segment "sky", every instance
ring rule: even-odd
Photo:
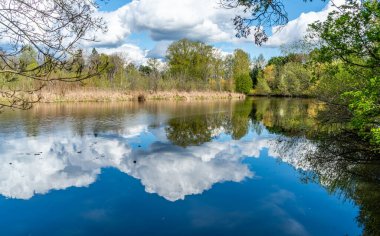
[[[136,64],[145,64],[148,58],[164,58],[168,45],[174,41],[184,38],[201,41],[210,44],[219,49],[223,53],[232,53],[235,49],[240,48],[246,51],[253,57],[263,54],[266,59],[281,54],[280,46],[301,39],[306,33],[307,25],[317,20],[324,20],[333,7],[329,1],[316,0],[311,2],[305,2],[301,0],[284,0],[290,22],[278,31],[276,27],[269,31],[270,38],[266,44],[260,47],[255,45],[251,39],[236,39],[232,19],[238,13],[238,10],[229,10],[221,8],[218,4],[218,0],[108,0],[104,3],[101,2],[97,14],[103,18],[109,30],[105,33],[97,32],[97,42],[86,46],[90,48],[95,47],[101,52],[109,54],[116,53],[121,53],[127,60]],[[334,0],[335,5],[345,0]]]

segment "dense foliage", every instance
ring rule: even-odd
[[[240,74],[240,75],[236,77],[236,91],[240,93],[249,94],[251,90],[253,85],[251,77],[250,78],[249,74]]]
[[[91,74],[95,76],[71,83],[65,83],[58,81],[51,81],[47,82],[16,76],[11,77],[6,73],[0,74],[0,85],[2,89],[10,91],[31,91],[45,85],[45,90],[63,95],[68,91],[79,88],[88,88],[121,90],[130,91],[159,91],[195,91],[199,90],[228,91],[232,92],[236,91],[236,82],[242,74],[249,76],[251,63],[249,55],[242,50],[238,49],[233,54],[225,55],[210,45],[200,42],[185,39],[174,42],[169,46],[165,60],[155,59],[150,59],[142,65],[138,65],[128,62],[122,54],[109,54],[100,53],[94,48],[90,54],[78,49],[64,66],[51,72],[50,76],[63,78]],[[13,56],[13,60],[22,70],[38,67],[43,63],[39,59],[36,50],[31,46],[25,46],[20,54]],[[238,91],[249,93],[252,88],[251,81],[242,79],[246,89]]]
[[[351,114],[352,125],[360,134],[363,138],[368,140],[376,146],[380,146],[380,2],[367,0],[361,4],[351,1],[330,13],[326,21],[310,24],[309,34],[304,43],[299,46],[309,45],[309,53],[299,53],[305,50],[288,50],[285,56],[271,58],[265,67],[257,73],[257,83],[254,92],[261,95],[302,96],[312,96],[328,103],[348,109]]]
[[[340,93],[351,111],[353,115],[353,126],[360,131],[361,135],[368,139],[373,143],[380,146],[380,3],[377,1],[368,0],[360,2],[350,2],[346,5],[340,7],[339,11],[333,11],[325,22],[317,22],[311,25],[311,37],[320,39],[321,44],[316,53],[316,60],[323,63],[339,63],[343,70],[351,72],[348,78],[353,77],[353,79],[343,82],[353,84],[352,88]],[[330,80],[334,80],[336,76],[332,75]]]

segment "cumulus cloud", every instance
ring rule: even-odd
[[[137,45],[131,44],[122,44],[121,46],[108,48],[107,47],[99,48],[98,49],[99,52],[107,54],[117,54],[122,56],[126,61],[126,62],[131,63],[138,64],[136,65],[146,64],[148,57],[147,59],[148,50],[143,50],[139,47]]]
[[[310,24],[317,21],[322,21],[326,20],[329,13],[336,10],[336,6],[340,6],[344,4],[346,0],[335,0],[332,2],[330,1],[327,5],[322,11],[318,12],[313,12],[303,13],[297,18],[288,22],[285,26],[277,26],[272,28],[272,36],[270,36],[268,40],[265,44],[265,46],[272,47],[277,47],[286,44],[292,43],[301,40],[306,35],[308,26]]]
[[[126,14],[131,10],[131,6],[128,4],[114,11],[110,12],[97,12],[97,16],[102,17],[107,27],[107,32],[96,31],[95,36],[96,42],[86,41],[82,43],[88,47],[103,47],[107,48],[114,47],[118,47],[125,43],[126,38],[132,33],[133,27],[129,22],[130,17]]]
[[[163,41],[157,42],[154,48],[150,50],[149,51],[147,56],[151,58],[165,58],[166,54],[166,52],[168,48],[173,41],[169,41],[165,40]]]
[[[231,20],[236,13],[232,10],[222,9],[215,0],[185,0],[181,1],[173,0],[163,0],[159,1],[153,0],[135,0],[128,4],[124,11],[124,22],[131,26],[134,30],[141,31],[147,31],[153,40],[157,41],[168,40],[177,40],[183,38],[187,38],[195,40],[200,40],[206,42],[215,42],[235,40],[233,32],[233,25]]]
[[[82,42],[84,46],[88,48],[95,47],[104,53],[111,54],[117,52],[122,52],[130,62],[138,64],[145,64],[148,58],[155,58],[164,59],[166,50],[171,42],[184,38],[210,43],[219,42],[238,42],[244,39],[236,39],[232,20],[239,9],[232,10],[224,9],[214,0],[184,0],[180,1],[174,0],[134,0],[129,3],[112,12],[96,12],[99,16],[103,17],[108,28],[108,33],[96,32],[96,42]],[[146,51],[128,42],[128,37],[133,33],[138,33],[140,32],[147,33],[152,40],[157,42],[153,49]]]
[[[185,0],[181,1],[173,0],[163,0],[159,1],[153,0],[133,0],[133,1],[114,11],[110,12],[98,12],[98,15],[103,17],[108,27],[108,33],[97,32],[97,42],[88,45],[100,47],[118,47],[125,43],[127,37],[133,32],[147,32],[154,41],[170,41],[185,38],[207,42],[215,42],[238,41],[234,36],[234,27],[231,19],[235,16],[235,11],[221,8],[217,1],[211,0]]]

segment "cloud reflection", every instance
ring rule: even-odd
[[[238,182],[253,176],[247,165],[242,163],[242,156],[258,156],[260,145],[252,147],[247,143],[232,141],[221,143],[206,143],[201,146],[197,146],[186,148],[178,147],[165,141],[156,140],[149,144],[147,149],[137,148],[131,148],[131,140],[147,130],[136,126],[136,134],[129,133],[125,134],[90,136],[79,137],[66,134],[61,135],[57,134],[49,136],[10,138],[0,145],[0,192],[4,197],[20,199],[30,199],[36,194],[44,194],[52,190],[59,190],[71,187],[85,187],[95,182],[102,168],[113,167],[141,181],[147,192],[157,194],[170,201],[184,199],[187,195],[198,194],[211,188],[214,184],[229,181]]]

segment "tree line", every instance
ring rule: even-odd
[[[252,81],[250,77],[250,58],[248,54],[239,48],[229,55],[224,55],[218,50],[213,47],[202,42],[183,39],[170,44],[164,63],[158,59],[150,58],[144,65],[137,65],[126,60],[122,53],[109,55],[104,53],[100,53],[94,48],[89,55],[85,55],[84,50],[78,49],[66,62],[64,67],[56,68],[49,74],[59,78],[72,77],[79,77],[83,74],[89,74],[94,75],[89,78],[79,80],[72,83],[64,83],[60,81],[42,81],[7,73],[0,74],[0,82],[3,89],[29,91],[39,87],[42,83],[49,88],[64,90],[82,87],[105,88],[124,90],[136,90],[165,91],[169,90],[186,91],[196,91],[203,90],[249,93],[252,88]],[[34,68],[38,68],[44,61],[38,58],[38,52],[31,46],[27,45],[22,48],[19,54],[11,58],[20,71],[27,71],[31,75],[35,73]],[[1,66],[6,66],[0,62]]]

